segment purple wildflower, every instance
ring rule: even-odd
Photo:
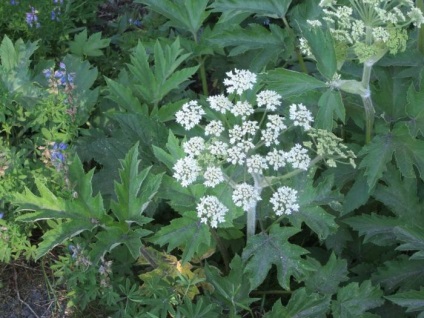
[[[27,12],[26,15],[26,20],[27,24],[31,27],[34,27],[39,28],[40,26],[37,15],[38,11],[33,7],[31,7],[31,12]]]

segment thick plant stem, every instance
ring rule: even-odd
[[[375,111],[372,101],[371,96],[370,89],[369,85],[371,76],[371,72],[373,64],[372,62],[365,62],[364,64],[361,84],[365,90],[365,93],[361,95],[365,112],[365,141],[367,145],[371,141],[373,125],[374,121]]]
[[[256,212],[257,202],[255,202],[255,204],[250,207],[247,212],[247,238],[251,237],[251,236],[255,235],[256,225]],[[262,181],[263,177],[260,175],[252,172],[252,176],[254,181],[254,188],[256,192],[257,196],[258,194],[259,196],[262,191]]]
[[[206,75],[206,71],[203,58],[199,58],[200,67],[199,68],[199,75],[201,80],[202,86],[202,91],[204,96],[208,96],[209,95],[208,86]]]

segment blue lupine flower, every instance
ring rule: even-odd
[[[56,7],[58,8],[54,8],[51,12],[51,20],[54,21],[58,21],[61,19],[59,18],[60,12],[60,8]]]
[[[16,5],[19,3],[15,0],[10,0],[10,4],[12,5]]]
[[[51,152],[50,160],[55,167],[60,170],[60,168],[64,166],[63,165],[65,162],[66,157],[63,151],[67,149],[68,145],[64,143],[54,143]]]
[[[131,25],[133,25],[137,27],[141,27],[142,26],[142,22],[138,19],[134,20],[131,18],[129,18],[128,23]]]
[[[4,216],[4,213],[2,212],[0,212],[0,218],[1,220]]]
[[[52,70],[50,69],[44,69],[42,72],[46,78],[46,79],[50,79],[52,72]]]
[[[53,0],[53,3],[56,4],[63,4],[63,0]]]
[[[31,27],[36,27],[36,28],[40,27],[40,24],[38,23],[38,19],[37,15],[38,11],[33,7],[31,7],[31,12],[26,13],[26,20],[27,24]]]

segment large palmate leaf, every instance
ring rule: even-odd
[[[399,225],[399,219],[392,217],[383,216],[372,213],[371,215],[364,214],[343,220],[343,222],[351,226],[354,230],[358,231],[359,235],[364,237],[364,243],[369,242],[381,246],[388,246],[396,244],[396,237],[394,233],[395,227]]]
[[[263,316],[265,318],[296,317],[309,318],[324,318],[328,316],[326,314],[329,309],[330,305],[330,297],[316,293],[310,293],[304,288],[299,288],[293,292],[287,305],[284,307],[279,299],[273,306],[272,311]]]
[[[415,177],[414,165],[416,167],[421,178],[424,179],[424,141],[412,138],[409,133],[408,129],[404,124],[400,123],[395,125],[394,130],[377,135],[372,139],[371,143],[365,146],[360,153],[363,158],[358,168],[365,168],[365,174],[371,190],[387,169],[387,164],[392,160],[393,154],[396,160],[396,163],[402,175],[408,178]]]
[[[178,247],[182,249],[183,253],[181,257],[182,264],[190,261],[195,254],[202,255],[208,249],[211,247],[211,235],[208,226],[204,224],[202,224],[194,211],[187,211],[183,217],[172,220],[170,224],[162,227],[154,236],[149,239],[154,243],[161,246],[168,245],[167,250],[168,253]]]
[[[32,42],[24,43],[22,39],[17,40],[15,44],[5,35],[0,45],[0,59],[1,63],[0,68],[0,85],[3,86],[8,93],[13,95],[15,99],[24,106],[28,107],[33,106],[40,96],[45,96],[45,92],[38,86],[33,83],[30,72],[29,67],[31,63],[31,57],[32,55],[38,47],[36,42]]]
[[[273,90],[280,94],[283,98],[287,98],[291,96],[304,94],[306,92],[318,89],[327,87],[326,83],[306,74],[285,69],[281,68],[270,71],[261,77],[268,89]]]
[[[235,255],[230,264],[231,270],[227,276],[222,277],[218,269],[207,264],[204,268],[207,280],[214,288],[212,296],[234,313],[239,309],[249,310],[249,305],[258,299],[248,297],[251,289],[248,280],[241,269],[243,265],[241,258],[237,255]]]
[[[417,289],[424,285],[424,260],[411,260],[405,256],[401,256],[394,260],[385,262],[383,267],[378,268],[378,271],[372,276],[372,280],[374,283],[381,284],[388,292],[393,291],[399,288],[402,290]]]
[[[261,16],[265,16],[273,18],[280,19],[284,17],[292,0],[265,0],[261,1],[251,0],[217,0],[212,3],[213,12],[222,12],[222,16],[220,22],[222,23],[235,17],[241,15],[247,16],[252,14],[256,14]]]
[[[152,10],[164,16],[169,19],[172,26],[185,30],[196,36],[204,21],[210,13],[206,8],[208,4],[208,0],[179,0],[175,1],[165,0],[135,0],[135,3],[141,3],[147,5]]]
[[[227,28],[214,35],[209,41],[215,44],[218,44],[223,47],[233,47],[229,53],[230,56],[234,56],[245,53],[246,51],[253,50],[261,50],[261,54],[266,54],[268,51],[273,52],[271,56],[277,56],[286,50],[286,42],[290,39],[288,31],[285,30],[276,25],[271,25],[269,30],[266,28],[258,24],[249,24],[245,29],[235,24],[232,28]]]
[[[316,265],[315,272],[309,276],[305,280],[305,285],[308,291],[312,291],[324,295],[331,295],[337,292],[339,284],[343,282],[348,280],[348,275],[347,264],[346,260],[342,259],[337,259],[334,253],[332,253],[327,263],[323,266],[316,261]]]
[[[17,218],[18,221],[27,222],[33,222],[41,220],[54,219],[64,219],[67,221],[59,223],[55,228],[46,231],[43,236],[43,241],[39,244],[36,257],[37,259],[43,256],[56,246],[73,237],[85,231],[91,231],[96,227],[110,223],[111,219],[107,214],[103,206],[103,202],[102,198],[99,194],[93,197],[91,182],[93,174],[93,170],[86,174],[84,173],[81,162],[76,156],[69,168],[70,179],[74,187],[75,199],[64,199],[56,196],[41,183],[36,182],[39,195],[36,195],[27,188],[24,193],[19,193],[15,194],[13,202],[23,211],[35,211],[32,213],[27,213],[22,215]]]
[[[115,192],[117,197],[117,201],[112,201],[111,207],[113,212],[120,222],[130,223],[134,222],[140,225],[147,223],[152,220],[142,215],[153,197],[157,192],[161,183],[162,175],[154,175],[150,174],[151,167],[147,168],[140,172],[139,169],[140,160],[138,158],[139,153],[138,149],[139,147],[138,143],[128,152],[124,160],[121,161],[122,168],[120,171],[120,183],[115,182]]]
[[[72,54],[76,55],[80,57],[84,57],[89,56],[94,57],[103,55],[102,49],[107,48],[110,42],[110,39],[101,39],[101,32],[94,33],[88,37],[87,33],[87,29],[84,29],[83,31],[75,35],[74,40],[69,43],[69,48]]]
[[[394,233],[397,239],[403,243],[395,249],[403,251],[419,251],[412,255],[410,259],[424,259],[424,231],[423,227],[416,225],[412,225],[410,226],[402,226],[396,227]]]
[[[384,301],[382,298],[383,292],[377,287],[372,285],[370,281],[366,280],[359,284],[355,282],[339,289],[336,300],[332,302],[332,309],[333,317],[338,318],[353,317],[366,317],[365,313],[369,310],[380,306]]]
[[[417,317],[422,318],[424,317],[424,288],[421,287],[420,290],[412,290],[403,292],[390,296],[384,296],[389,300],[400,306],[407,307],[406,312],[421,312]]]
[[[299,278],[309,270],[307,263],[301,256],[309,252],[297,245],[292,244],[288,242],[288,238],[299,232],[299,229],[292,227],[281,227],[277,224],[271,227],[269,234],[262,233],[248,238],[247,244],[242,254],[243,260],[246,264],[244,272],[248,275],[251,285],[252,290],[260,285],[266,277],[273,264],[277,266],[277,276],[279,284],[285,289],[290,289],[290,277]]]
[[[333,179],[330,177],[320,180],[317,186],[314,186],[312,178],[303,178],[297,178],[296,188],[299,189],[299,203],[300,207],[299,211],[288,216],[291,223],[295,226],[300,228],[303,222],[315,232],[322,241],[330,235],[335,233],[338,227],[335,221],[335,216],[334,216],[326,211],[321,206],[326,205],[333,206],[337,206],[342,197],[337,191],[333,191]]]

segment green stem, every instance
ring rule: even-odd
[[[251,236],[255,235],[256,225],[256,210],[257,202],[249,208],[247,212],[247,238],[251,237]],[[252,173],[252,175],[254,182],[254,188],[259,196],[262,191],[262,185],[263,177],[260,175],[256,173]]]
[[[361,96],[363,102],[365,113],[365,119],[366,123],[365,130],[365,135],[366,133],[365,140],[366,144],[370,143],[372,136],[372,132],[375,114],[375,112],[372,101],[370,95],[366,95],[368,96]]]

